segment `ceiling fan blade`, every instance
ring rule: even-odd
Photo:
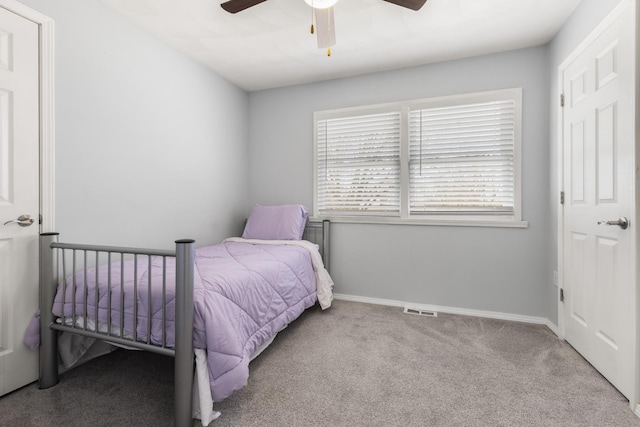
[[[261,3],[267,0],[230,0],[220,5],[226,11],[234,14]]]
[[[329,8],[320,9],[314,8],[316,24],[318,48],[328,48],[334,45],[336,41],[333,7],[327,7]]]
[[[386,1],[412,10],[417,11],[422,8],[422,7],[426,2],[428,0],[384,0]]]

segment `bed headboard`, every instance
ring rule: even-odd
[[[330,257],[329,256],[329,238],[330,220],[324,220],[322,221],[307,221],[302,239],[307,240],[318,245],[319,245],[319,251],[322,257],[326,269],[330,272],[329,261]]]

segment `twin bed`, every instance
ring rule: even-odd
[[[324,309],[331,305],[333,283],[328,273],[329,222],[307,222],[307,210],[297,204],[273,207],[255,206],[246,224],[242,238],[230,238],[220,244],[196,249],[194,240],[178,240],[175,251],[84,245],[59,243],[57,233],[42,233],[40,247],[40,388],[49,388],[58,382],[58,338],[60,332],[84,336],[88,342],[99,340],[119,346],[175,356],[174,396],[175,426],[191,426],[194,413],[206,426],[219,415],[213,409],[213,402],[220,401],[245,385],[249,375],[248,362],[263,350],[282,329],[317,302]],[[79,346],[83,351],[88,345],[80,342]]]

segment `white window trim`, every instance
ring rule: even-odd
[[[321,111],[314,112],[313,119],[313,202],[312,219],[316,220],[329,219],[333,222],[343,223],[395,224],[418,225],[523,228],[528,227],[528,222],[522,219],[522,160],[521,156],[522,122],[522,88],[517,88],[507,89],[422,99]],[[408,131],[408,113],[411,108],[442,107],[450,105],[468,104],[507,99],[515,100],[515,110],[514,167],[514,215],[495,215],[451,214],[409,215],[409,154]],[[354,115],[373,114],[392,110],[401,111],[401,168],[400,173],[401,195],[400,216],[384,216],[359,212],[352,215],[345,214],[337,215],[318,215],[318,179],[317,175],[318,161],[318,121]]]

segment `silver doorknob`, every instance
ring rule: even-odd
[[[7,225],[12,223],[16,223],[22,227],[27,227],[33,224],[34,223],[34,219],[30,218],[30,215],[21,215],[16,219],[5,222],[4,225]]]
[[[625,217],[621,217],[620,219],[612,221],[598,221],[598,225],[609,225],[618,226],[623,229],[627,229],[628,228],[630,223],[628,219]]]

